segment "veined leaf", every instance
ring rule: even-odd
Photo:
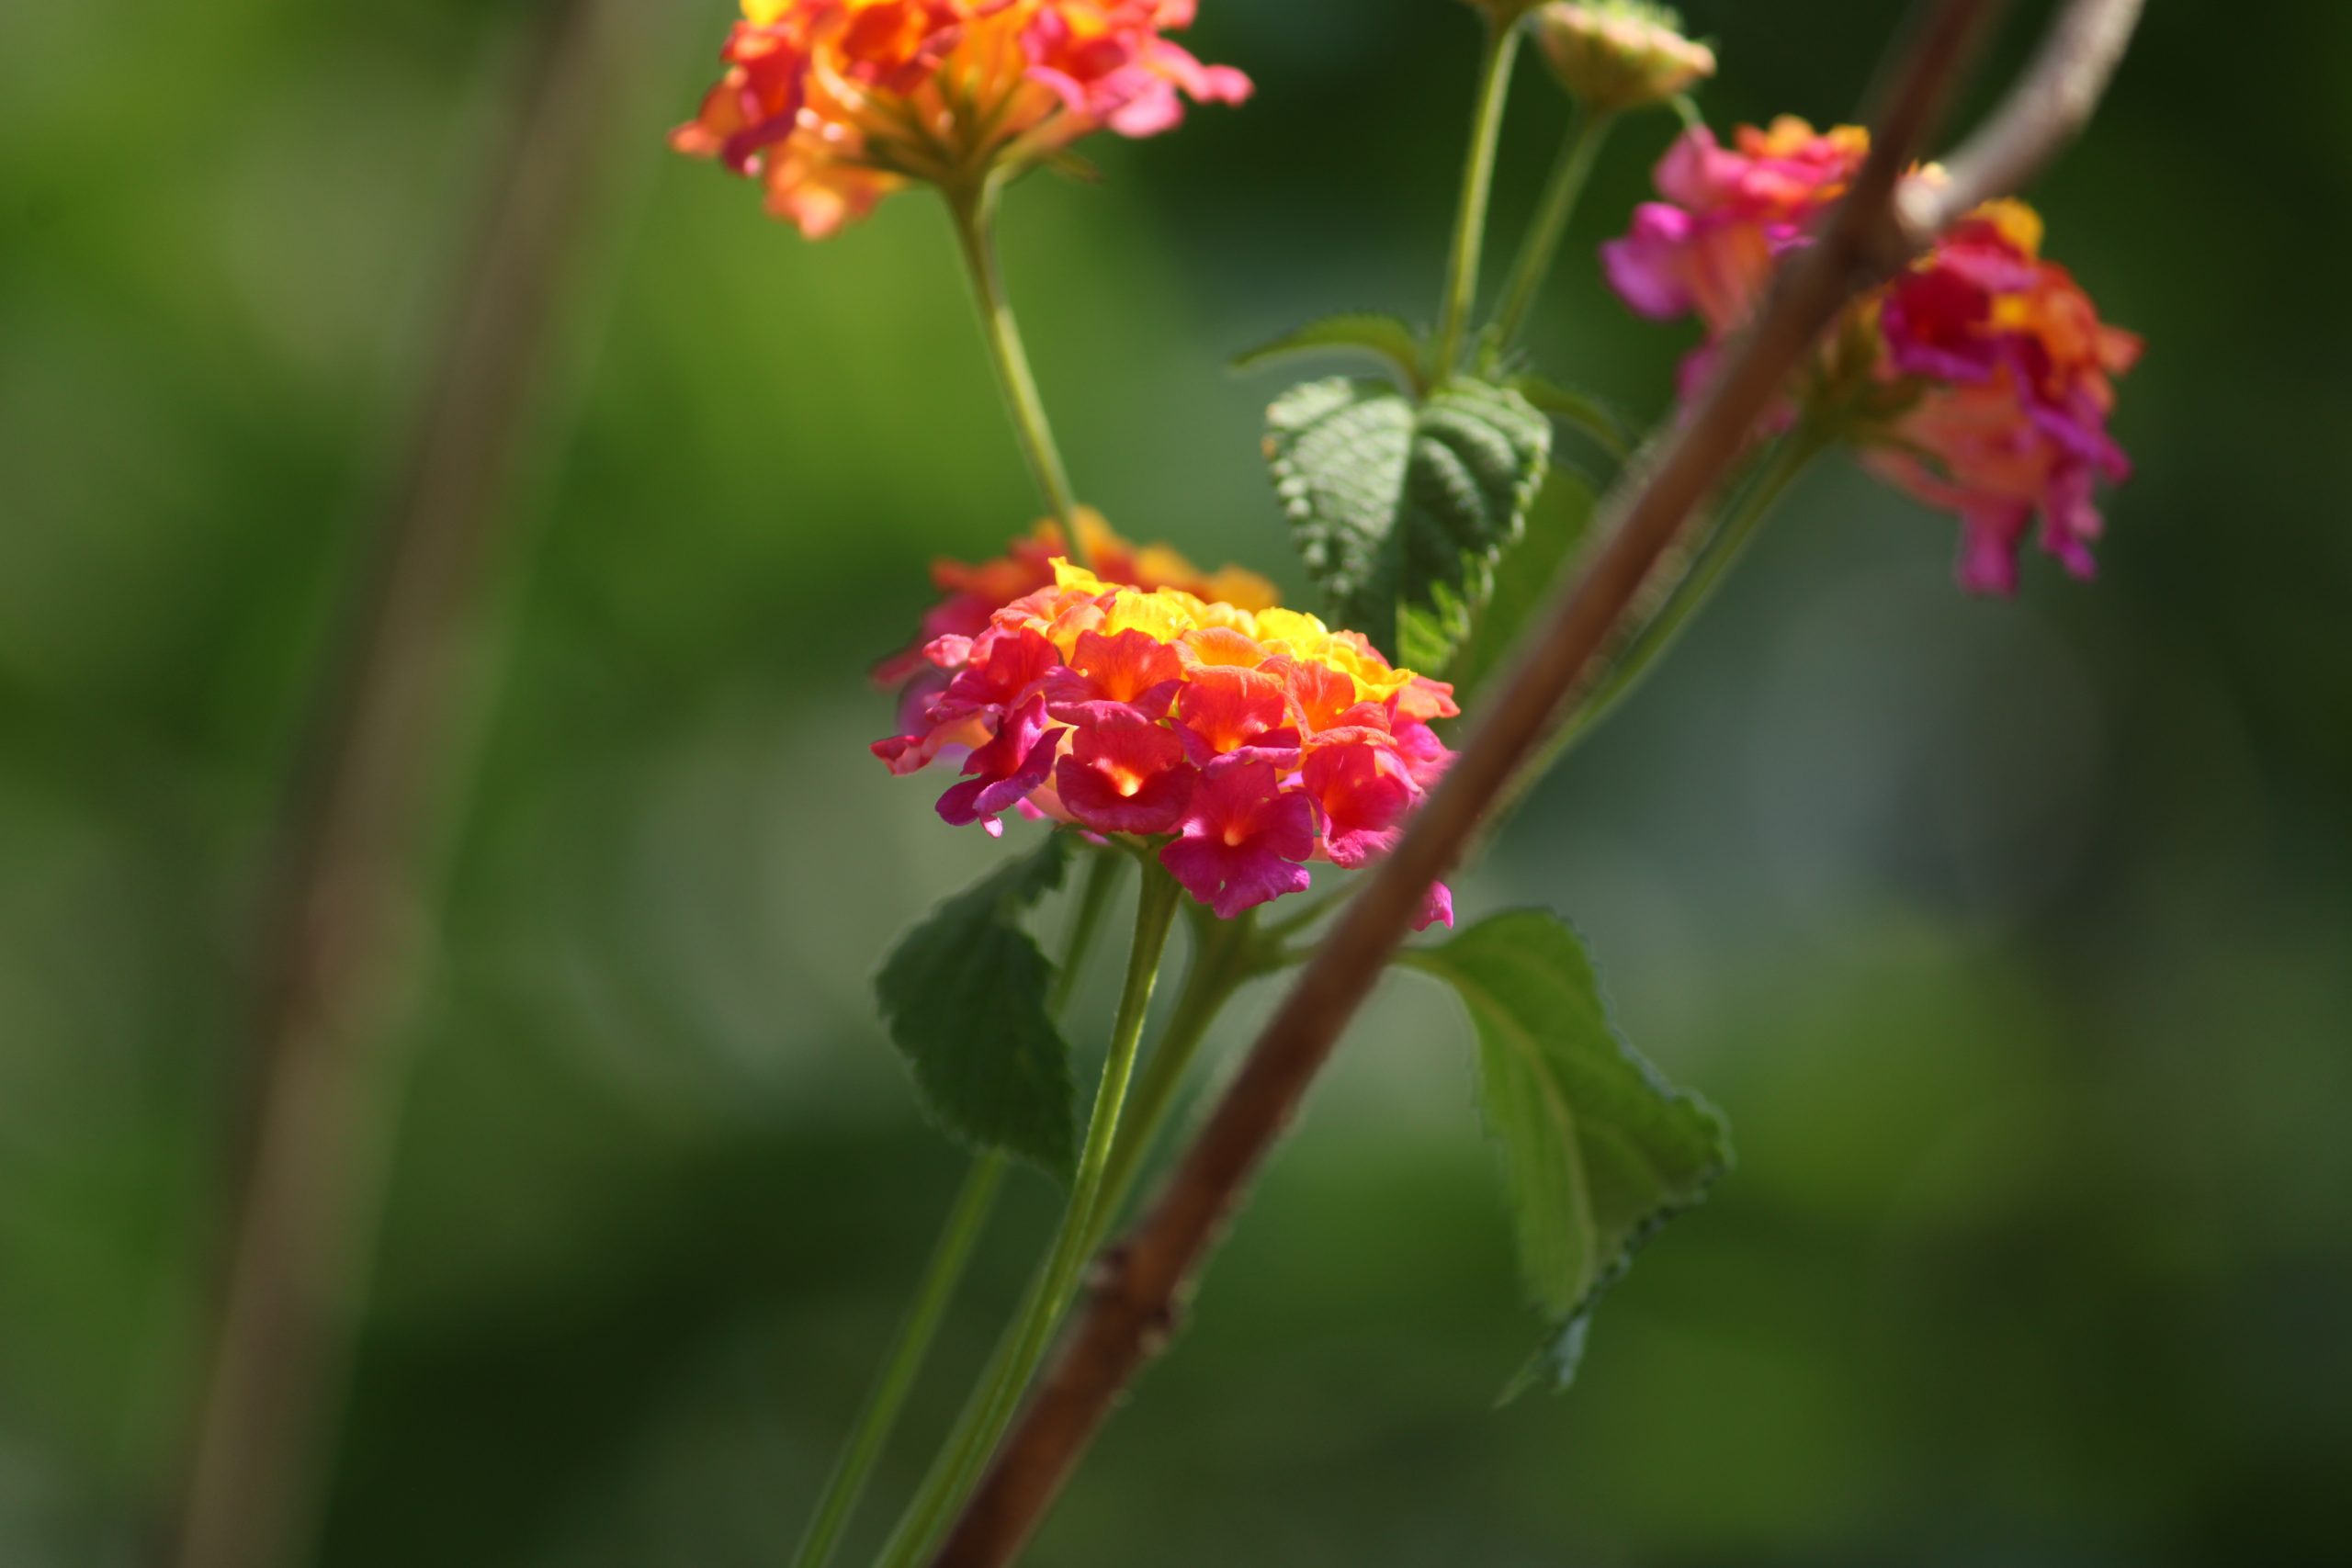
[[[1426,382],[1426,352],[1419,333],[1399,318],[1381,313],[1347,313],[1315,321],[1237,355],[1231,363],[1234,369],[1248,370],[1275,360],[1317,351],[1347,350],[1369,353],[1394,367],[1401,375],[1407,388],[1418,393]]]
[[[1674,1089],[1624,1041],[1612,1023],[1588,953],[1577,933],[1548,911],[1520,910],[1491,917],[1436,947],[1407,950],[1399,959],[1450,983],[1462,998],[1476,1030],[1482,1111],[1502,1156],[1525,1290],[1552,1326],[1547,1340],[1508,1393],[1544,1381],[1564,1387],[1573,1377],[1594,1305],[1644,1243],[1671,1216],[1698,1201],[1731,1159],[1722,1117],[1695,1095]]]
[[[1020,917],[1063,880],[1070,854],[1069,836],[1054,831],[1034,851],[1001,866],[970,888],[946,900],[899,940],[876,976],[876,993],[892,1042],[910,1063],[927,1110],[953,1136],[977,1148],[1001,1148],[1067,1181],[1074,1162],[1076,1134],[1069,1049],[1047,1009],[1055,967],[1019,923]]]
[[[1511,389],[1469,378],[1453,379],[1418,403],[1383,382],[1332,378],[1295,387],[1270,408],[1266,456],[1303,558],[1345,624],[1367,636],[1387,655],[1419,670],[1442,669],[1491,590],[1494,557],[1516,538],[1549,462],[1550,422]]]
[[[1521,537],[1498,558],[1493,592],[1442,671],[1442,678],[1454,684],[1456,700],[1469,712],[1480,689],[1496,675],[1531,617],[1546,604],[1566,566],[1588,536],[1596,501],[1593,486],[1586,477],[1566,465],[1555,464],[1527,514]]]

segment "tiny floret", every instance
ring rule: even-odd
[[[874,753],[899,774],[959,756],[960,776],[937,803],[944,820],[998,831],[1007,810],[1147,843],[1187,891],[1224,919],[1308,886],[1310,862],[1357,868],[1385,854],[1452,756],[1430,722],[1458,712],[1447,685],[1392,666],[1363,638],[1296,611],[1206,598],[1182,588],[1122,585],[1054,558],[1048,581],[991,608],[978,631],[943,630],[922,647],[922,659],[939,679],[909,703],[906,732],[875,743]],[[1451,921],[1451,894],[1436,886],[1425,899],[1420,922]]]

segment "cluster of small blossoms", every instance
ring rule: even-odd
[[[925,645],[924,658],[949,677],[907,733],[875,743],[873,752],[899,775],[961,751],[961,779],[938,799],[938,814],[953,826],[978,822],[995,834],[1006,811],[1156,842],[1160,863],[1198,899],[1224,919],[1309,886],[1308,862],[1357,868],[1386,852],[1400,837],[1403,821],[1452,759],[1429,721],[1458,713],[1447,685],[1392,666],[1358,633],[1332,630],[1313,615],[1271,606],[1253,611],[1176,589],[1118,586],[1057,558],[1053,582],[997,608],[979,635],[943,634]],[[1441,883],[1429,889],[1417,923],[1452,922],[1451,894]]]
[[[2019,550],[2039,514],[2041,547],[2077,577],[2093,573],[2090,546],[2103,527],[2093,496],[2096,481],[2127,479],[2131,464],[2108,432],[2115,377],[2132,367],[2142,347],[2136,335],[2106,324],[2066,269],[2041,256],[2041,220],[2023,203],[2002,199],[1979,208],[1900,276],[1856,306],[1855,323],[1871,337],[1870,376],[1894,412],[1855,432],[1871,468],[1929,504],[1956,513],[1963,525],[1957,576],[1973,592],[2013,592]],[[1784,254],[1804,243],[1868,155],[1868,132],[1855,126],[1822,131],[1787,116],[1763,130],[1742,126],[1729,149],[1702,127],[1679,137],[1655,171],[1661,201],[1637,208],[1630,232],[1601,250],[1610,282],[1634,310],[1658,320],[1697,314],[1709,339],[1684,365],[1685,395],[1705,373],[1716,347],[1749,316]]]
[[[1054,559],[1072,554],[1060,523],[1049,518],[1035,525],[1029,535],[1012,542],[1004,555],[976,564],[944,558],[933,562],[930,577],[944,596],[924,616],[915,642],[876,666],[874,675],[878,683],[896,688],[934,671],[934,684],[944,683],[924,651],[935,640],[945,636],[979,637],[998,609],[1024,595],[1055,583]],[[1231,564],[1207,572],[1165,544],[1136,545],[1117,535],[1093,508],[1079,507],[1074,519],[1080,553],[1093,573],[1106,583],[1150,590],[1166,587],[1251,612],[1273,606],[1278,600],[1273,585],[1260,575]]]
[[[673,146],[764,180],[770,209],[817,239],[867,213],[881,197],[912,180],[948,186],[970,185],[990,169],[1035,163],[1100,128],[1135,138],[1163,131],[1182,120],[1183,96],[1238,104],[1250,94],[1249,78],[1230,67],[1207,66],[1162,34],[1193,22],[1196,0],[741,0],[744,13],[721,52],[728,68],[694,120],[673,133]]]

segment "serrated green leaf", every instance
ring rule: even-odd
[[[1425,383],[1426,352],[1419,333],[1399,318],[1381,313],[1347,313],[1314,321],[1237,355],[1230,364],[1235,370],[1248,370],[1278,359],[1317,351],[1346,350],[1367,352],[1396,368],[1408,388],[1418,392]]]
[[[1293,388],[1270,408],[1266,451],[1277,491],[1309,571],[1329,594],[1339,618],[1393,657],[1418,669],[1442,668],[1491,591],[1493,560],[1518,535],[1550,460],[1551,425],[1522,396],[1509,388],[1464,378],[1449,382],[1418,404],[1382,382],[1334,378]]]
[[[1469,712],[1479,691],[1497,674],[1529,620],[1546,602],[1563,570],[1588,536],[1597,497],[1589,479],[1565,465],[1554,465],[1527,515],[1521,537],[1498,558],[1493,592],[1443,670],[1443,678],[1454,685],[1456,700]]]
[[[946,900],[899,941],[876,978],[876,993],[890,1038],[910,1063],[925,1107],[952,1135],[976,1148],[1000,1148],[1066,1181],[1073,1167],[1076,1141],[1074,1099],[1069,1048],[1047,1008],[1055,967],[1019,923],[1021,915],[1063,881],[1070,853],[1068,835],[1054,831],[1034,851],[1000,867],[972,887]]]
[[[1622,460],[1631,452],[1634,438],[1628,423],[1608,402],[1593,395],[1557,384],[1530,373],[1512,377],[1509,384],[1536,408],[1550,416],[1584,433],[1611,455]]]
[[[1573,1377],[1594,1304],[1627,1267],[1633,1255],[1669,1217],[1698,1201],[1730,1160],[1725,1123],[1702,1100],[1670,1086],[1615,1030],[1586,947],[1573,930],[1545,910],[1518,910],[1491,917],[1436,947],[1408,950],[1402,961],[1447,981],[1463,998],[1477,1033],[1481,1107],[1503,1161],[1525,1290],[1552,1326],[1546,1343],[1508,1393],[1544,1381],[1562,1387]]]

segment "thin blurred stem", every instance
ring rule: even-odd
[[[1047,1003],[1049,1010],[1057,1020],[1065,1011],[1118,887],[1126,863],[1124,855],[1110,850],[1091,851],[1088,871],[1071,922],[1063,958]]]
[[[831,1557],[884,1450],[993,1208],[1007,1160],[1002,1153],[992,1150],[975,1158],[918,1283],[915,1297],[853,1427],[793,1561],[794,1568],[821,1568]],[[1105,851],[1092,852],[1047,1006],[1051,1014],[1062,1015],[1124,872],[1125,857]]]
[[[1148,864],[1138,901],[1127,972],[1084,1143],[1063,1215],[1043,1266],[963,1414],[878,1560],[887,1568],[906,1568],[922,1556],[1000,1441],[1072,1294],[1096,1232],[1095,1220],[1162,954],[1182,890],[1163,869]]]
[[[1003,398],[1032,474],[1046,502],[1060,525],[1071,559],[1088,565],[1071,486],[1035,381],[1016,321],[1002,285],[993,236],[999,185],[984,176],[967,186],[943,186]]]
[[[1091,1224],[1087,1249],[1092,1251],[1114,1223],[1155,1142],[1203,1041],[1218,1014],[1244,983],[1272,967],[1264,956],[1271,944],[1261,941],[1251,912],[1232,920],[1220,919],[1195,906],[1193,953],[1171,1014],[1133,1091],[1130,1107],[1115,1144]]]
[[[1476,95],[1430,370],[1433,381],[1440,385],[1453,375],[1459,359],[1476,296],[1498,143],[1521,33],[1518,23],[1489,20]]]
[[[1304,931],[1329,913],[1348,897],[1356,885],[1356,879],[1338,880],[1301,899],[1291,912],[1282,919],[1267,922],[1261,929],[1265,936],[1277,939],[1288,937]]]
[[[1827,434],[1808,423],[1790,433],[1756,463],[1691,553],[1681,556],[1682,565],[1662,560],[1655,575],[1671,581],[1656,594],[1651,609],[1629,612],[1625,650],[1569,699],[1569,709],[1538,752],[1504,787],[1474,841],[1481,851],[1492,845],[1539,783],[1630,696],[1711,598],[1786,491],[1815,458],[1834,444]]]
[[[500,595],[492,592],[521,457],[535,434],[544,364],[560,332],[611,163],[610,117],[628,62],[643,48],[625,0],[568,0],[537,8],[522,57],[533,62],[508,133],[490,151],[480,220],[430,362],[430,378],[356,603],[311,716],[311,750],[289,793],[285,843],[267,888],[247,1113],[219,1315],[190,1438],[170,1555],[183,1568],[271,1568],[302,1554],[341,1388],[405,1070],[393,1027],[411,985],[491,671]]]
[[[1805,423],[1783,437],[1700,547],[1695,562],[1668,592],[1664,602],[1554,739],[1540,762],[1524,774],[1531,781],[1611,714],[1677,643],[1691,620],[1706,606],[1783,495],[1812,462],[1832,444],[1827,434]]]
[[[989,1151],[973,1161],[918,1285],[916,1295],[877,1379],[866,1399],[793,1562],[795,1568],[820,1568],[829,1560],[888,1438],[995,1202],[1007,1160],[1001,1152]]]
[[[1487,331],[1487,352],[1498,358],[1511,346],[1552,271],[1557,251],[1597,156],[1615,121],[1614,114],[1592,111],[1579,104],[1556,159],[1536,213],[1514,263],[1500,306]]]

